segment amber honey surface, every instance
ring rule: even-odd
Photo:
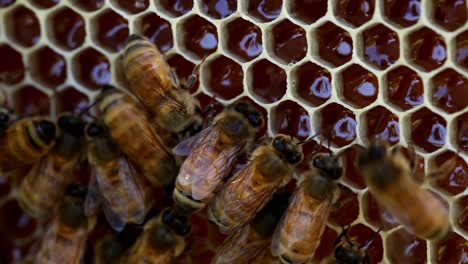
[[[326,131],[333,151],[342,153],[346,171],[341,183],[341,200],[352,201],[331,214],[320,246],[313,261],[318,262],[331,255],[334,241],[344,225],[351,225],[350,236],[361,244],[366,243],[376,229],[385,226],[368,251],[372,263],[468,263],[468,13],[467,0],[256,0],[86,0],[0,0],[0,88],[7,93],[8,106],[21,115],[43,114],[55,117],[57,113],[85,108],[103,84],[112,83],[122,88],[126,86],[119,63],[119,53],[131,33],[143,34],[167,55],[168,62],[180,78],[188,77],[196,65],[204,60],[200,72],[200,79],[191,91],[203,105],[209,104],[213,95],[219,103],[215,108],[240,100],[250,100],[266,113],[269,134],[286,133],[304,139],[318,131]],[[446,240],[435,242],[420,240],[409,233],[372,198],[353,162],[356,151],[375,137],[388,140],[391,144],[414,145],[418,151],[416,180],[442,198],[449,206],[452,229]],[[43,225],[22,211],[15,199],[15,182],[0,175],[0,254],[10,263],[20,260],[42,235]],[[207,263],[224,237],[218,233],[215,226],[207,222],[203,212],[193,217],[194,228],[190,240],[191,246],[180,263]],[[423,176],[456,154],[456,166],[442,177],[430,180]],[[99,225],[89,242],[98,241],[109,230]],[[78,171],[79,176],[86,182],[86,171]],[[306,149],[314,150],[317,142],[310,142]],[[163,199],[157,196],[156,204],[163,204]]]

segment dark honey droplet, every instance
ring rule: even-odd
[[[399,66],[388,73],[387,78],[387,97],[390,102],[403,110],[407,110],[411,108],[422,104],[424,100],[423,91],[424,93],[423,83],[421,78],[416,72],[405,66]]]
[[[227,24],[227,38],[226,42],[228,50],[238,56],[244,61],[249,61],[260,55],[263,49],[262,38],[262,33],[259,27],[244,19],[239,18]]]
[[[435,249],[435,255],[436,253],[435,260],[439,263],[465,263],[467,259],[466,252],[468,252],[468,244],[466,240],[462,237],[456,233],[450,232],[444,240],[436,242]]]
[[[266,22],[271,21],[277,18],[279,15],[281,11],[282,7],[282,0],[248,0],[247,8],[247,12],[252,16],[258,20],[262,22]]]
[[[193,7],[193,0],[159,0],[159,3],[163,9],[167,11],[170,15],[175,16],[181,16],[189,12]]]
[[[352,111],[336,103],[332,103],[327,105],[320,110],[321,119],[320,130],[323,137],[330,141],[331,145],[338,147],[342,147],[351,143],[356,137],[356,124],[357,126],[356,118]]]
[[[177,54],[175,54],[170,57],[167,61],[169,65],[175,72],[179,80],[179,83],[187,83],[188,78],[194,73],[195,65],[191,62],[186,59],[181,55]],[[196,92],[199,86],[199,80],[197,79],[195,83],[189,90],[192,94]]]
[[[39,90],[35,87],[31,85],[26,85],[17,90],[14,96],[15,106],[15,110],[17,114],[24,116],[38,115],[42,115],[46,116],[50,114],[50,100],[48,95]]]
[[[439,115],[432,112],[428,108],[424,108],[412,114],[411,119],[411,139],[413,143],[422,149],[427,152],[432,152],[440,148],[445,144],[446,136],[446,121]]]
[[[112,52],[116,52],[122,50],[129,36],[129,29],[127,20],[118,14],[111,10],[106,10],[97,17],[96,22],[96,31],[95,36],[99,44],[105,48]]]
[[[83,18],[79,14],[68,8],[62,9],[52,16],[51,21],[51,33],[54,41],[61,47],[67,49],[74,49],[82,45],[84,42],[86,34],[85,27],[85,23]]]
[[[432,100],[435,105],[449,113],[453,113],[461,110],[468,106],[468,79],[454,70],[449,68],[439,73],[432,78]]]
[[[309,115],[306,110],[296,103],[292,101],[287,100],[282,102],[273,109],[271,113],[271,127],[274,133],[281,133],[295,137],[301,140],[306,139],[310,134],[311,127],[310,124],[310,119]]]
[[[374,12],[375,4],[374,0],[340,0],[337,4],[336,8],[338,16],[356,27],[361,25],[368,21],[372,18]]]
[[[386,141],[393,145],[398,143],[400,138],[399,135],[399,120],[397,116],[382,106],[376,106],[367,112],[366,115],[367,124],[366,129],[366,136],[368,140],[378,139]]]
[[[406,27],[410,26],[416,23],[419,19],[421,15],[421,7],[420,0],[389,0],[384,2],[384,11],[386,16],[392,21],[401,26]]]
[[[6,44],[0,44],[0,56],[3,60],[0,60],[0,83],[13,84],[20,82],[24,77],[25,68],[23,63],[21,54],[16,50],[10,46]]]
[[[343,91],[342,91],[344,98],[354,106],[360,108],[362,108],[372,103],[377,99],[378,91],[378,81],[376,76],[372,73],[361,66],[357,64],[353,64],[344,70],[342,73]]]
[[[458,64],[467,69],[468,69],[468,29],[457,36],[455,41],[456,55],[455,60]]]
[[[466,0],[436,0],[433,4],[433,12],[434,10],[433,16],[436,23],[440,25],[446,29],[452,31],[466,24],[468,19],[468,11],[467,4]]]
[[[381,24],[379,24],[365,31],[364,31],[363,35],[365,48],[364,49],[364,57],[371,63],[377,67],[381,69],[385,69],[394,63],[399,57],[399,41],[398,34]]]
[[[444,42],[443,37],[437,34],[428,28],[423,28],[415,32],[411,33],[408,39],[409,43],[409,58],[412,62],[420,67],[426,71],[430,71],[435,69],[439,67],[446,61],[447,57],[447,48]]]
[[[327,4],[327,0],[296,0],[290,2],[289,12],[292,16],[301,21],[307,24],[311,24],[313,23],[326,14],[328,8]]]
[[[304,100],[314,106],[318,106],[322,104],[328,100],[331,96],[332,90],[332,78],[330,73],[325,69],[317,65],[310,62],[308,62],[298,67],[294,73],[296,81],[295,84],[295,89],[300,98]]]
[[[468,167],[467,163],[463,159],[463,158],[450,151],[448,151],[438,155],[432,159],[432,167],[436,170],[441,167],[447,162],[451,162],[454,158],[455,160],[454,166],[447,169],[448,170],[441,171],[435,176],[435,180],[434,185],[448,193],[455,195],[462,192],[468,188]]]
[[[287,84],[286,83],[287,76],[284,70],[276,65],[265,59],[262,59],[254,64],[251,69],[252,78],[251,84],[252,92],[261,100],[266,103],[272,103],[277,101],[283,97],[286,91]]]
[[[236,12],[237,6],[237,1],[231,0],[202,0],[201,3],[201,7],[202,11],[211,17],[216,19],[220,19],[225,18],[232,14]]]
[[[32,0],[33,3],[40,8],[49,8],[59,3],[61,1],[59,0]]]
[[[349,33],[337,26],[331,22],[327,22],[319,27],[316,32],[318,43],[318,48],[319,56],[323,59],[335,66],[339,66],[347,62],[351,59],[352,55],[353,45],[352,39]]]
[[[64,82],[66,79],[67,64],[66,63],[65,58],[48,47],[44,47],[34,53],[32,57],[32,75],[42,83],[50,87],[56,87]]]
[[[210,22],[198,16],[192,16],[184,22],[183,27],[183,40],[185,48],[201,59],[216,51],[218,43],[218,39],[216,27]]]
[[[149,7],[149,0],[117,0],[117,5],[130,13],[135,14],[139,13],[145,10]]]
[[[57,94],[56,102],[57,108],[57,113],[69,112],[73,112],[77,113],[82,111],[89,105],[89,100],[87,96],[79,91],[75,88],[71,86],[68,86]]]
[[[15,41],[24,46],[29,47],[33,46],[39,41],[40,37],[40,25],[39,21],[34,12],[27,8],[23,6],[18,6],[12,11],[7,15],[6,20],[7,28],[7,32]]]
[[[389,260],[393,263],[415,263],[422,264],[427,263],[427,253],[426,255],[427,248],[426,241],[422,240],[411,234],[407,232],[404,228],[401,228],[396,231],[392,232],[387,239],[387,246],[388,256]]]
[[[273,38],[273,52],[282,62],[286,64],[290,63],[294,63],[302,59],[306,55],[307,51],[307,43],[305,30],[293,23],[288,20],[285,20],[274,26],[272,30]]]
[[[165,52],[173,47],[173,36],[171,27],[170,23],[157,15],[153,13],[150,13],[142,18],[140,26],[141,26],[141,30],[143,35],[148,38],[150,42],[152,42],[161,52]]]
[[[79,53],[74,59],[74,63],[76,66],[75,72],[76,78],[86,86],[91,89],[96,90],[100,89],[103,85],[108,84],[111,80],[110,64],[106,57],[97,51],[91,48],[87,48]]]
[[[232,60],[226,57],[222,56],[210,62],[207,67],[207,71],[208,87],[215,96],[220,97],[226,100],[232,99],[237,96],[241,94],[243,90],[243,74],[242,67],[238,64]]]

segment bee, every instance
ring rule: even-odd
[[[249,163],[224,185],[222,190],[212,202],[209,208],[208,215],[209,219],[218,225],[222,233],[231,233],[238,228],[249,222],[255,215],[270,199],[277,188],[286,183],[291,178],[294,168],[303,160],[302,145],[296,139],[282,134],[277,134],[269,144],[260,146],[252,153]]]
[[[111,86],[105,86],[102,92],[96,100],[103,121],[108,128],[111,137],[117,144],[125,155],[131,160],[147,179],[151,183],[157,187],[172,185],[177,172],[175,160],[171,153],[164,145],[148,119],[145,112],[133,98]]]
[[[31,117],[21,119],[11,124],[6,130],[3,136],[0,140],[0,170],[3,172],[7,172],[19,168],[26,167],[35,163],[48,153],[53,146],[56,135],[56,127],[54,123],[46,118],[38,117]]]
[[[72,181],[71,175],[79,161],[82,147],[84,143],[84,128],[85,124],[80,117],[67,113],[60,116],[57,123],[60,132],[50,153],[37,162],[21,182],[19,189],[18,201],[22,208],[35,217],[41,219],[47,218],[62,197],[66,188]]]
[[[248,263],[252,263],[254,260],[258,263],[272,263],[270,262],[266,262],[267,259],[272,260],[274,259],[270,253],[271,236],[277,224],[287,207],[288,203],[289,195],[280,194],[282,195],[275,195],[273,199],[257,214],[250,224],[244,226],[239,231],[232,234],[226,239],[222,246],[218,250],[211,264],[225,264]]]
[[[194,97],[189,94],[188,87],[182,89],[177,79],[169,67],[160,51],[150,42],[141,36],[136,35],[132,35],[127,42],[123,56],[123,68],[131,91],[156,118],[154,120],[158,128],[174,133],[179,133],[192,127],[200,127],[202,121],[199,112],[200,106]],[[194,84],[197,76],[194,73],[186,85],[190,86]]]
[[[209,203],[214,196],[233,166],[236,158],[247,145],[251,144],[258,128],[262,126],[263,122],[263,116],[252,105],[244,103],[238,103],[232,108],[224,111],[215,117],[211,125],[196,135],[183,141],[172,150],[174,154],[182,156],[188,156],[182,165],[176,180],[176,184],[173,197],[176,203],[188,212],[199,210]]]
[[[188,219],[183,215],[177,215],[173,209],[166,209],[161,215],[150,220],[145,224],[143,232],[124,259],[123,263],[159,264],[174,263],[175,259],[183,253],[186,247],[185,238],[190,233],[190,227]]]
[[[410,164],[399,148],[390,149],[386,143],[377,141],[373,141],[367,149],[360,154],[357,160],[357,164],[368,186],[370,191],[379,203],[383,205],[393,216],[411,232],[420,238],[430,240],[442,238],[449,231],[449,221],[448,210],[439,199],[418,184],[411,175]]]
[[[88,148],[88,161],[93,168],[89,185],[89,189],[85,204],[86,215],[93,215],[101,204],[105,216],[111,227],[118,232],[122,231],[126,223],[142,224],[149,209],[149,195],[142,183],[137,172],[132,166],[125,156],[123,156],[116,144],[110,139],[108,131],[104,124],[97,122],[88,123],[86,130],[86,135],[89,139]]]
[[[94,227],[95,223],[95,218],[88,218],[84,213],[84,198],[86,194],[86,187],[79,185],[70,185],[67,189],[63,202],[59,205],[55,211],[55,216],[50,225],[47,229],[40,246],[34,262],[38,264],[61,263],[77,264],[82,263],[85,250],[87,237]]]
[[[345,228],[336,239],[334,243],[334,251],[335,263],[340,264],[370,264],[371,262],[369,257],[366,252],[367,250],[375,239],[382,228],[376,231],[371,239],[366,244],[361,246],[357,245],[350,240],[347,234],[349,228]],[[345,241],[342,240],[345,238]]]
[[[116,263],[120,263],[120,261],[124,255],[130,248],[135,242],[141,233],[143,229],[139,226],[127,226],[122,232],[118,233],[114,233],[106,236],[102,239],[97,242],[94,247],[94,252],[93,263],[95,264]]]
[[[302,175],[301,181],[280,223],[277,227],[273,236],[271,249],[273,255],[278,257],[282,263],[306,263],[311,259],[320,243],[321,237],[325,229],[325,222],[329,214],[331,209],[335,204],[339,195],[339,190],[335,181],[341,177],[343,170],[341,159],[335,156],[322,153],[318,153],[312,157],[312,169]]]
[[[8,128],[10,121],[10,114],[8,110],[6,108],[0,107],[0,135],[4,135],[5,130]]]

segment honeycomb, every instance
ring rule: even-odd
[[[468,263],[468,42],[467,1],[463,0],[240,0],[0,0],[0,77],[0,87],[7,92],[8,105],[21,115],[39,114],[56,116],[60,112],[82,109],[96,96],[102,84],[113,83],[120,87],[126,87],[119,62],[119,53],[130,33],[143,34],[166,54],[169,63],[181,79],[189,76],[196,65],[202,62],[199,81],[191,91],[204,106],[215,96],[220,110],[224,105],[240,100],[251,100],[268,116],[268,134],[285,133],[304,139],[318,131],[326,131],[332,150],[342,154],[347,171],[340,183],[341,199],[351,201],[346,207],[333,211],[314,261],[319,262],[331,254],[334,241],[343,226],[351,224],[350,236],[360,244],[365,244],[380,225],[385,227],[368,251],[373,263]],[[449,206],[452,230],[446,239],[436,242],[420,240],[407,232],[379,205],[368,191],[353,161],[356,152],[375,137],[386,139],[392,144],[414,145],[417,150],[415,177],[422,185],[435,193]],[[22,211],[15,199],[15,183],[0,175],[0,251],[10,263],[17,261],[27,254],[43,231],[43,225]],[[180,263],[207,263],[224,237],[200,214],[195,216],[191,248]],[[456,154],[456,166],[442,177],[430,180],[423,176]],[[305,146],[306,153],[312,151],[318,142],[312,141]],[[89,242],[99,239],[99,229]]]

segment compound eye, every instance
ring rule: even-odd
[[[255,112],[250,112],[247,117],[250,123],[253,127],[257,128],[263,125],[263,120],[259,113]]]
[[[288,157],[288,162],[291,164],[296,164],[301,161],[302,157],[302,155],[300,153],[296,152],[292,152]]]
[[[286,148],[284,139],[280,137],[276,137],[273,142],[273,147],[279,151],[281,152],[285,150],[285,148]]]
[[[324,157],[318,156],[314,158],[313,162],[313,166],[317,168],[322,169],[325,167],[325,162],[323,158]]]

